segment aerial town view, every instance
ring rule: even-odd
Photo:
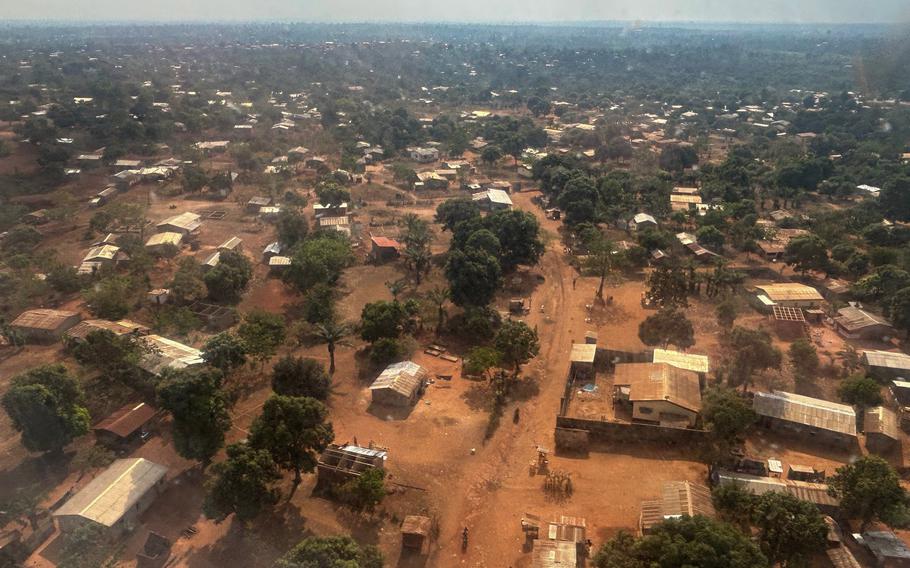
[[[293,2],[0,1],[0,353],[0,568],[811,568],[910,567],[910,13],[905,1],[750,3],[741,0],[529,3]]]

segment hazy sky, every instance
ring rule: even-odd
[[[452,21],[457,22],[525,22],[609,20],[751,22],[817,23],[910,22],[910,1],[906,0],[89,0],[0,0],[0,19],[101,20],[208,20],[249,20],[331,22],[395,21],[406,22]]]

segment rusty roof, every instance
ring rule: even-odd
[[[656,348],[653,353],[653,357],[652,361],[655,363],[666,363],[676,368],[701,373],[708,373],[710,365],[709,358],[705,355],[686,353],[665,349]]]
[[[129,334],[143,335],[149,333],[150,329],[144,325],[128,320],[120,320],[115,322],[107,320],[97,319],[91,319],[82,321],[67,331],[64,336],[70,339],[84,339],[89,334],[94,331],[107,330],[119,336]]]
[[[776,492],[789,493],[802,500],[811,502],[817,505],[833,507],[839,506],[838,500],[829,494],[827,484],[815,483],[786,479],[773,478],[733,472],[722,470],[717,470],[715,479],[717,484],[734,483],[740,485],[746,490],[758,495],[770,492]]]
[[[753,402],[754,411],[759,415],[783,420],[851,436],[856,436],[856,416],[853,408],[846,405],[782,391],[756,392]]]
[[[630,391],[629,399],[633,402],[656,401],[666,401],[693,412],[699,412],[701,408],[701,397],[698,373],[677,368],[665,363],[620,363],[615,366],[614,385],[630,385]]]
[[[79,313],[71,311],[39,308],[26,311],[19,315],[16,319],[11,322],[11,326],[32,329],[53,331],[66,323],[69,319],[74,317],[79,318]]]
[[[869,327],[880,325],[890,327],[890,323],[887,319],[857,307],[850,306],[838,309],[838,315],[834,320],[838,325],[849,331],[854,331]]]
[[[822,295],[814,288],[810,286],[798,283],[769,283],[755,286],[764,292],[771,300],[776,302],[785,301],[819,301],[823,300]]]
[[[716,514],[712,501],[711,492],[707,487],[686,481],[667,482],[662,486],[660,499],[642,502],[641,517],[641,530],[646,530],[663,521],[672,518],[678,518],[684,515],[693,516],[699,515],[714,518]]]
[[[104,431],[112,433],[122,438],[128,437],[140,428],[152,418],[157,412],[155,408],[143,402],[136,404],[129,404],[117,410],[105,419],[98,423],[93,429],[97,431]]]
[[[404,534],[413,534],[425,536],[429,536],[432,526],[432,522],[429,517],[413,515],[409,515],[405,517],[401,527],[401,532]]]
[[[872,434],[880,434],[895,440],[900,440],[900,433],[899,420],[897,414],[889,408],[882,406],[866,409],[864,415],[864,431],[867,435]]]

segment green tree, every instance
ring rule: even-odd
[[[98,524],[83,524],[63,534],[63,543],[59,561],[56,565],[60,568],[105,568],[112,567],[114,563],[111,557],[114,553],[109,539],[105,532],[104,527]]]
[[[908,496],[901,484],[899,475],[885,460],[877,456],[864,456],[851,463],[838,468],[833,476],[828,480],[829,492],[832,496],[839,499],[842,512],[849,518],[859,518],[862,522],[860,533],[872,521],[877,519],[891,526],[903,526],[907,521]]]
[[[200,264],[193,257],[188,257],[180,260],[177,269],[168,287],[170,291],[171,300],[178,305],[186,305],[203,299],[207,296],[207,291]]]
[[[897,291],[892,297],[889,306],[889,312],[892,323],[896,328],[905,331],[910,332],[910,286]]]
[[[305,292],[315,285],[320,283],[334,285],[344,269],[350,265],[353,259],[349,242],[341,235],[325,232],[307,239],[296,248],[292,255],[291,264],[285,272],[283,276],[284,281],[301,292]]]
[[[672,267],[660,265],[651,274],[648,279],[648,289],[646,296],[652,304],[661,307],[688,307],[689,282],[682,268],[677,266]]]
[[[838,393],[842,401],[855,406],[864,407],[872,407],[882,404],[881,385],[873,379],[861,373],[849,376],[842,381],[838,389]]]
[[[526,104],[528,109],[536,116],[546,115],[550,109],[550,103],[542,98],[535,96],[533,96],[528,99]]]
[[[246,289],[252,277],[252,267],[248,259],[242,254],[231,251],[223,251],[220,255],[220,259],[217,265],[205,273],[203,280],[208,291],[208,296],[213,300],[219,302],[235,302]]]
[[[205,362],[220,370],[225,374],[229,374],[233,370],[241,367],[246,363],[247,353],[247,348],[244,342],[237,336],[229,332],[222,332],[210,338],[204,345],[202,351],[202,357]]]
[[[810,271],[818,271],[826,273],[830,270],[830,263],[825,242],[817,235],[809,234],[796,237],[790,240],[785,248],[784,259],[786,263],[802,273]]]
[[[265,403],[262,413],[253,423],[250,430],[249,443],[253,448],[267,450],[278,467],[295,472],[291,496],[302,481],[302,472],[311,472],[315,469],[318,456],[334,438],[332,424],[326,421],[329,412],[320,401],[314,398],[273,394]]]
[[[767,568],[768,562],[757,546],[744,534],[731,525],[700,516],[667,520],[655,526],[649,535],[636,539],[623,532],[604,544],[595,555],[593,562],[594,568],[689,568],[693,567],[716,568]]]
[[[883,185],[879,200],[883,211],[888,218],[897,221],[910,221],[910,177],[906,175],[889,180]]]
[[[762,551],[772,563],[779,562],[782,567],[805,566],[811,556],[824,550],[828,528],[826,522],[816,506],[787,493],[769,492],[756,497],[752,504],[751,518],[753,526],[758,530],[758,536]]]
[[[734,325],[737,315],[737,308],[735,302],[731,299],[728,298],[721,301],[716,307],[715,312],[718,324],[725,330],[730,330]]]
[[[394,300],[392,301],[379,301],[366,304],[362,310],[361,317],[361,337],[367,341],[374,342],[381,338],[398,338],[404,330],[410,314],[405,304]]]
[[[431,233],[427,222],[420,219],[414,213],[405,217],[406,227],[403,241],[405,246],[403,253],[405,264],[414,276],[417,286],[419,286],[422,278],[430,269],[432,257],[430,249]]]
[[[81,388],[75,379],[70,376],[63,365],[55,364],[38,367],[12,378],[9,390],[3,395],[2,404],[15,429],[20,432],[23,446],[32,452],[59,452],[76,438],[88,433],[91,422],[88,410],[83,405],[84,396]]]
[[[329,284],[323,283],[317,283],[308,289],[304,296],[303,305],[303,316],[306,321],[311,324],[317,324],[326,323],[334,320],[335,316],[335,288]]]
[[[383,568],[384,564],[383,558],[379,550],[373,546],[362,546],[349,536],[333,536],[329,537],[309,537],[299,543],[275,563],[275,568]]]
[[[331,381],[322,364],[315,359],[284,356],[273,366],[271,382],[273,391],[280,395],[295,397],[308,397],[323,401],[327,400],[331,390]]]
[[[475,375],[484,376],[489,370],[499,366],[502,360],[502,354],[494,348],[478,346],[471,349],[464,359],[464,371],[471,375]]]
[[[316,324],[313,334],[316,339],[327,346],[330,361],[329,374],[333,375],[335,371],[335,352],[337,345],[342,344],[345,337],[351,333],[351,326],[345,323],[340,323],[331,319],[321,323]]]
[[[615,252],[615,248],[613,242],[606,237],[601,231],[597,230],[592,232],[591,236],[584,242],[588,253],[585,262],[585,267],[593,272],[598,276],[599,280],[596,297],[602,300],[606,278],[614,264]]]
[[[741,384],[745,393],[752,380],[753,374],[770,368],[779,369],[782,362],[782,354],[772,343],[770,335],[766,331],[759,329],[748,329],[736,325],[731,332],[727,341],[729,348],[732,353],[730,380],[735,384]]]
[[[106,370],[117,369],[127,366],[134,366],[138,365],[142,357],[149,353],[149,349],[142,344],[136,337],[128,334],[119,336],[106,329],[93,330],[81,340],[73,344],[72,351],[75,359],[81,364],[97,370]]]
[[[540,236],[540,225],[534,215],[528,212],[517,210],[503,210],[486,217],[483,222],[484,226],[494,234],[499,241],[500,247],[499,259],[502,270],[507,272],[512,270],[519,265],[533,265],[538,262],[544,251],[544,245]]]
[[[498,260],[494,257],[482,251],[476,250],[454,250],[449,253],[449,257],[446,267],[446,276],[448,280],[453,303],[460,306],[486,306],[491,302],[500,285],[501,275],[501,270]]]
[[[537,331],[521,321],[513,320],[506,320],[494,336],[494,344],[501,357],[502,363],[512,366],[514,377],[518,376],[521,366],[539,354],[540,345]]]
[[[481,152],[481,160],[485,163],[491,166],[501,159],[503,155],[502,150],[498,146],[492,145],[486,145]]]
[[[295,246],[306,238],[309,232],[309,225],[306,217],[299,210],[287,208],[289,209],[282,209],[277,218],[276,225],[277,236],[280,243],[285,246],[291,248]]]
[[[250,521],[259,515],[265,508],[276,504],[280,496],[279,490],[275,486],[281,477],[278,467],[267,450],[253,448],[245,442],[227,446],[227,460],[212,465],[212,477],[207,481],[203,511],[207,518],[219,521],[233,513],[242,522]]]
[[[197,166],[191,165],[182,167],[183,175],[183,186],[184,190],[191,193],[199,191],[205,187],[209,181],[207,176],[203,170]]]
[[[800,338],[792,343],[788,350],[788,356],[798,376],[805,378],[812,378],[818,372],[820,365],[819,357],[815,348],[806,338]]]
[[[358,511],[364,511],[372,513],[385,496],[386,492],[384,484],[385,470],[378,468],[370,468],[360,475],[344,483],[335,489],[334,493],[341,502]]]
[[[60,264],[56,264],[47,274],[47,282],[57,292],[64,294],[74,293],[80,290],[82,286],[82,280],[74,267]]]
[[[724,447],[732,446],[741,438],[756,421],[757,417],[748,401],[732,389],[721,387],[714,387],[706,392],[703,399],[703,409],[702,414],[705,425],[717,443]]]
[[[448,288],[440,287],[435,287],[427,293],[427,300],[431,302],[436,308],[437,312],[437,321],[435,331],[435,335],[438,337],[445,322],[446,316],[445,304],[451,299],[451,293]]]
[[[725,243],[725,238],[723,233],[716,227],[712,225],[707,225],[700,228],[696,231],[696,237],[698,242],[706,247],[718,250],[722,250]]]
[[[481,216],[479,205],[470,198],[454,198],[446,201],[437,206],[435,221],[443,225],[443,230],[453,231],[458,223],[472,219],[479,219]]]
[[[279,346],[283,344],[286,338],[285,320],[279,315],[261,310],[254,310],[245,315],[243,322],[238,329],[238,335],[247,347],[247,352],[253,357],[259,360],[261,365],[267,360],[274,356]]]
[[[645,345],[659,345],[664,346],[672,344],[682,349],[690,347],[695,344],[693,325],[680,310],[663,308],[657,312],[647,317],[639,326],[639,338]]]
[[[90,289],[86,291],[84,295],[90,311],[95,315],[101,318],[115,320],[122,318],[130,311],[133,296],[131,279],[124,276],[110,276],[101,280]]]
[[[163,373],[157,389],[159,404],[163,409],[171,413],[173,420],[173,436],[175,448],[178,454],[187,459],[199,461],[204,469],[224,444],[226,432],[231,428],[231,422],[226,398],[221,388],[222,374],[218,371],[209,369],[196,372],[167,370]]]
[[[350,194],[347,189],[332,181],[325,181],[318,184],[316,189],[316,193],[320,203],[325,206],[336,207],[346,202],[350,201]]]

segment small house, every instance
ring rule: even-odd
[[[39,308],[25,311],[11,322],[10,327],[13,331],[18,332],[27,342],[53,342],[59,340],[65,332],[77,324],[81,318],[79,313],[71,311]]]
[[[168,233],[166,232],[177,233],[186,236],[198,230],[202,223],[200,215],[190,212],[185,212],[178,215],[171,217],[160,222],[156,226],[158,233]]]
[[[862,542],[875,558],[877,567],[884,568],[905,568],[910,567],[910,547],[899,537],[893,532],[882,527],[882,530],[869,530],[862,533]]]
[[[198,367],[205,363],[201,351],[176,341],[154,334],[143,337],[143,341],[148,347],[148,352],[141,357],[138,366],[148,373],[157,376],[166,368],[178,370]]]
[[[636,232],[640,230],[644,230],[650,228],[656,229],[659,225],[653,216],[646,213],[637,213],[628,223],[628,230],[632,232]]]
[[[594,365],[596,357],[597,345],[585,342],[586,343],[573,343],[570,354],[570,371],[575,375],[590,377],[594,375]]]
[[[419,163],[432,163],[439,159],[439,151],[437,148],[427,147],[415,147],[411,148],[408,148],[408,154],[411,159]]]
[[[401,527],[402,543],[402,547],[408,549],[416,551],[421,551],[425,542],[429,538],[432,528],[432,522],[430,518],[425,516],[409,515],[405,517]]]
[[[371,236],[371,257],[377,261],[387,261],[398,257],[403,246],[397,240],[381,236]]]
[[[119,337],[127,335],[138,337],[146,335],[150,332],[149,328],[139,323],[128,320],[113,321],[98,319],[88,319],[80,322],[65,332],[63,336],[65,341],[70,345],[84,341],[92,332],[99,331],[108,331]]]
[[[851,406],[782,391],[756,392],[753,401],[753,409],[759,417],[759,423],[771,429],[790,432],[815,438],[822,442],[852,449],[857,442],[856,413]]]
[[[880,339],[894,335],[894,329],[888,320],[858,307],[848,306],[838,310],[838,314],[834,319],[835,327],[840,335],[846,338],[855,339]]]
[[[160,255],[172,247],[179,249],[184,239],[184,234],[177,232],[161,232],[153,235],[146,241],[145,246],[150,253]]]
[[[270,243],[263,249],[262,257],[263,263],[268,264],[270,259],[274,256],[280,255],[283,250],[282,245],[277,241]]]
[[[239,237],[233,236],[218,246],[218,252],[242,252],[242,245],[243,241]]]
[[[261,207],[265,207],[270,205],[272,201],[270,197],[260,196],[255,196],[250,199],[247,203],[245,207],[246,212],[255,214],[259,212]]]
[[[415,187],[421,187],[428,190],[447,189],[449,185],[449,180],[434,171],[429,172],[421,172],[417,174],[418,181],[421,185]]]
[[[279,274],[285,271],[292,263],[291,257],[278,255],[269,257],[267,264],[271,273],[274,274]]]
[[[620,363],[615,366],[614,389],[618,389],[618,398],[626,400],[632,405],[632,419],[670,426],[682,426],[694,427],[701,408],[701,394],[698,374],[693,372],[677,368],[665,363]]]
[[[677,519],[683,516],[693,517],[697,515],[712,518],[717,516],[712,501],[711,491],[705,486],[687,481],[677,481],[662,484],[660,499],[642,501],[639,525],[640,534],[644,535],[649,534],[654,526],[668,519]]]
[[[99,266],[116,266],[130,260],[129,255],[118,246],[111,244],[102,244],[100,245],[91,247],[83,259],[83,263],[97,264]]]
[[[167,303],[170,292],[170,290],[165,288],[159,288],[151,290],[147,294],[147,300],[150,304],[158,306]]]
[[[878,350],[867,350],[862,353],[861,362],[869,374],[881,380],[891,380],[900,378],[905,380],[910,379],[910,355],[903,353]]]
[[[373,403],[397,406],[408,406],[414,404],[422,393],[426,385],[428,374],[427,370],[421,366],[411,361],[405,361],[389,365],[369,387]]]
[[[504,190],[491,188],[483,191],[472,194],[472,200],[478,204],[481,208],[489,211],[508,210],[512,209],[513,203],[508,193]]]
[[[880,454],[888,453],[900,442],[900,431],[898,414],[883,405],[864,410],[863,423],[863,428],[866,439],[866,446],[869,451]]]
[[[84,526],[98,526],[103,528],[113,537],[128,532],[137,526],[139,517],[153,502],[162,491],[167,471],[167,467],[142,458],[118,459],[103,472],[94,478],[52,514],[61,532],[70,533]]]
[[[317,474],[320,482],[334,483],[347,481],[357,477],[372,469],[384,469],[388,453],[385,449],[359,447],[355,444],[348,444],[342,445],[330,444],[322,453],[317,461]]]
[[[98,442],[114,448],[125,448],[148,435],[145,427],[155,415],[157,410],[144,402],[127,404],[117,410],[93,427],[93,431]]]
[[[824,300],[823,296],[814,288],[810,286],[798,283],[770,283],[756,286],[766,297],[776,304],[783,306],[802,308],[811,308],[818,307]]]

